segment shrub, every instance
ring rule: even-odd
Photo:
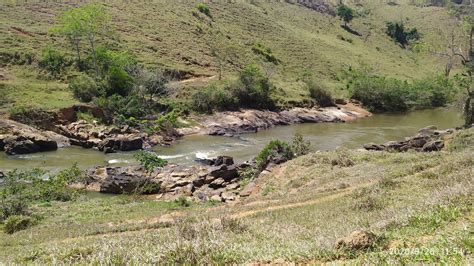
[[[444,75],[440,75],[435,77],[430,77],[420,80],[414,81],[411,87],[409,95],[409,101],[419,106],[430,107],[437,107],[444,106],[453,99],[453,94],[455,93],[454,84],[448,79]]]
[[[253,65],[247,65],[239,74],[239,82],[235,84],[230,88],[234,96],[239,99],[239,105],[251,108],[266,109],[275,109],[275,104],[271,97],[271,93],[274,91],[274,87],[257,66]]]
[[[291,148],[293,152],[295,157],[297,157],[305,155],[309,153],[311,143],[309,141],[305,141],[302,135],[298,133],[293,136],[293,138]]]
[[[4,195],[1,195],[0,200],[0,222],[3,221],[9,217],[13,215],[22,215],[26,214],[27,210],[27,204],[25,200],[20,196],[16,195],[9,195],[1,193]]]
[[[153,153],[145,151],[140,151],[134,155],[135,159],[149,172],[153,172],[156,168],[163,167],[167,165],[167,161],[158,157],[158,156]]]
[[[264,57],[266,61],[273,63],[276,65],[278,65],[281,61],[274,55],[273,54],[270,48],[267,48],[262,45],[263,44],[257,43],[252,47],[252,51],[256,54],[260,55]]]
[[[395,79],[373,76],[369,76],[356,80],[352,84],[352,98],[360,101],[373,112],[383,112],[387,111],[391,112],[396,111],[405,111],[409,108],[404,98],[408,95],[407,84]]]
[[[137,64],[136,59],[130,54],[126,52],[118,52],[106,49],[107,48],[98,48],[97,51],[97,59],[99,67],[103,77],[107,84],[105,87],[106,96],[110,96],[116,94],[123,96],[127,96],[131,91],[133,87],[133,79],[129,73],[126,70]]]
[[[345,25],[351,21],[354,17],[354,11],[349,7],[345,5],[340,5],[337,9],[336,14],[343,20]]]
[[[107,96],[111,96],[112,95],[117,94],[121,96],[125,96],[129,95],[133,87],[133,80],[131,76],[123,69],[116,67],[111,67],[108,71],[106,76],[107,86],[105,91]]]
[[[224,110],[236,110],[240,107],[243,107],[259,109],[275,109],[276,105],[271,95],[274,90],[273,86],[269,81],[262,73],[258,67],[254,65],[247,65],[239,74],[239,79],[221,88],[217,87],[216,85],[212,85],[196,93],[193,98],[192,107],[195,110],[199,112],[210,113],[215,110],[223,111]]]
[[[365,71],[351,69],[347,74],[348,74],[346,86],[352,98],[361,101],[371,112],[401,111],[405,111],[408,109],[407,100],[409,89],[409,84],[395,79],[382,77],[370,74]]]
[[[104,111],[109,117],[117,117],[122,116],[126,118],[134,117],[138,118],[142,117],[152,110],[143,108],[142,102],[140,98],[134,95],[126,96],[125,97],[117,94],[108,97],[103,97],[97,98],[95,102],[97,106],[101,107]]]
[[[273,140],[268,143],[256,157],[256,164],[259,169],[264,169],[272,159],[274,159],[279,156],[286,160],[290,160],[294,158],[294,153],[291,147],[288,143],[278,140]]]
[[[182,126],[182,125],[178,120],[178,115],[176,111],[174,109],[173,111],[166,113],[168,114],[163,115],[156,120],[156,125],[157,125],[159,129],[165,129],[169,127],[176,128],[178,128]]]
[[[311,98],[315,100],[318,104],[319,106],[324,107],[335,106],[334,101],[329,91],[328,91],[319,84],[313,81],[308,81],[307,83],[307,87],[309,91]]]
[[[95,120],[96,118],[89,112],[82,112],[80,111],[76,113],[77,119],[78,120],[84,120],[88,122],[91,122]]]
[[[69,83],[69,87],[73,94],[76,98],[83,102],[88,102],[92,101],[92,99],[100,95],[100,90],[98,85],[94,79],[87,75],[83,74],[81,74],[75,78]]]
[[[370,110],[374,112],[397,111],[404,111],[411,107],[435,107],[444,106],[455,98],[453,97],[457,92],[453,82],[442,75],[427,78],[420,80],[415,80],[410,83],[406,81],[374,75],[364,71],[351,69],[348,74],[346,86],[350,93],[352,98],[359,100]]]
[[[75,165],[70,168],[60,171],[57,175],[51,176],[46,180],[36,178],[33,181],[36,193],[35,199],[43,201],[69,201],[75,199],[78,195],[80,191],[78,190],[71,189],[67,186],[74,182],[81,181],[83,174],[81,170]]]
[[[155,194],[159,192],[161,188],[161,183],[155,182],[151,180],[145,180],[145,181],[138,185],[133,194],[137,196],[139,195],[150,194]]]
[[[331,166],[338,166],[342,168],[343,167],[350,167],[354,165],[354,162],[351,157],[349,153],[345,150],[338,150],[334,153],[336,154],[331,158],[330,164],[331,162]]]
[[[39,66],[47,71],[56,77],[57,76],[61,73],[65,65],[65,60],[62,54],[59,53],[57,49],[54,49],[50,47],[49,47],[44,50],[43,51],[41,59],[39,62]]]
[[[221,111],[226,110],[238,110],[238,99],[232,95],[228,88],[219,88],[215,85],[211,85],[197,92],[193,97],[192,108],[198,112],[207,113],[211,113],[215,110]]]
[[[183,207],[188,207],[192,204],[191,203],[186,197],[182,196],[181,196],[175,200],[175,202],[178,206]]]
[[[32,225],[34,224],[33,219],[27,216],[18,215],[14,215],[9,217],[5,220],[4,225],[4,229],[5,233],[10,234],[12,234],[18,231],[26,229]]]
[[[198,11],[202,13],[211,18],[212,18],[211,13],[209,8],[206,4],[202,3],[199,3],[196,7]]]
[[[394,41],[398,43],[403,47],[404,47],[410,43],[410,42],[419,40],[420,38],[421,37],[416,28],[409,29],[405,29],[404,23],[403,22],[397,23],[399,22],[387,22],[386,27],[386,34],[391,37]]]

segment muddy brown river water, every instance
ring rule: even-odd
[[[154,148],[155,152],[172,163],[183,164],[192,164],[196,158],[210,158],[220,155],[226,155],[233,156],[237,162],[248,160],[254,157],[266,143],[273,139],[290,140],[295,133],[299,133],[312,143],[311,150],[331,150],[339,147],[354,148],[361,148],[362,144],[371,142],[382,143],[392,140],[398,140],[416,133],[418,129],[430,125],[434,125],[441,129],[455,127],[462,124],[462,116],[457,110],[442,108],[410,112],[402,114],[376,114],[369,118],[365,118],[350,122],[342,123],[298,124],[287,126],[280,126],[255,133],[245,134],[238,137],[227,137],[199,135],[182,137],[174,145],[167,147],[158,146]],[[14,169],[22,169],[41,168],[49,170],[55,170],[69,167],[76,162],[81,169],[100,165],[125,165],[135,163],[133,156],[134,152],[122,152],[111,154],[107,154],[94,150],[77,147],[68,147],[55,151],[25,155],[9,156],[0,153],[0,171],[6,171]]]

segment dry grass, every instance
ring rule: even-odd
[[[345,96],[345,91],[337,89],[342,85],[337,76],[349,65],[356,66],[362,64],[374,67],[379,73],[404,79],[420,78],[442,71],[443,62],[432,54],[420,53],[402,49],[385,35],[385,22],[405,20],[409,26],[416,26],[429,44],[440,45],[439,31],[448,32],[453,25],[446,9],[435,7],[416,7],[409,4],[410,0],[398,1],[399,5],[391,6],[382,1],[357,1],[361,6],[348,2],[360,15],[352,23],[352,28],[359,32],[361,36],[351,34],[342,29],[338,18],[316,12],[302,6],[284,2],[266,1],[215,1],[208,4],[215,23],[227,37],[223,45],[230,47],[238,54],[225,65],[224,77],[232,80],[237,70],[252,62],[262,63],[262,59],[251,51],[257,41],[270,49],[282,63],[269,69],[272,81],[279,87],[278,96],[282,102],[295,102],[309,97],[303,82],[298,81],[304,73],[310,73],[322,84],[330,88],[336,96]],[[199,22],[192,14],[197,4],[193,1],[158,0],[137,2],[132,5],[121,1],[110,1],[105,5],[112,15],[121,43],[117,45],[136,54],[141,62],[148,65],[162,65],[168,68],[191,72],[198,76],[213,76],[217,74],[217,62],[212,56],[204,38],[197,29]],[[6,1],[0,10],[0,54],[38,57],[45,46],[53,45],[63,52],[69,51],[63,39],[49,36],[48,31],[54,24],[59,13],[76,5],[75,1],[52,2],[46,1]],[[206,85],[212,79],[198,79],[193,82],[182,83],[175,95],[178,99],[189,97],[196,88]],[[341,40],[340,36],[352,39],[352,43]],[[14,101],[21,99],[15,95]]]

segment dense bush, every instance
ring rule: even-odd
[[[73,94],[76,98],[83,102],[88,102],[92,101],[92,99],[100,95],[100,88],[99,86],[94,79],[87,75],[83,74],[81,74],[75,78],[69,83],[69,87]]]
[[[123,96],[116,94],[109,97],[103,97],[95,99],[95,104],[103,109],[107,116],[110,118],[121,116],[125,117],[127,119],[132,117],[137,118],[142,117],[146,114],[148,110],[144,108],[142,103],[141,98],[133,95],[127,96]]]
[[[203,3],[199,3],[196,7],[198,10],[200,12],[211,18],[212,17],[211,14],[209,7],[205,4]]]
[[[261,109],[275,109],[275,104],[271,96],[272,92],[274,91],[274,87],[257,66],[253,65],[247,65],[239,74],[239,81],[231,87],[232,92],[239,101],[240,105],[245,107]]]
[[[118,52],[106,49],[107,48],[101,48],[97,50],[97,56],[98,64],[104,80],[106,81],[107,85],[105,88],[106,95],[109,96],[116,94],[123,96],[129,95],[133,87],[134,82],[132,77],[126,70],[130,67],[137,64],[136,60],[133,56],[126,52]]]
[[[405,100],[408,93],[408,85],[401,81],[394,79],[375,76],[365,76],[352,81],[351,85],[352,93],[352,98],[360,101],[373,112],[390,112],[405,111],[409,108]]]
[[[276,65],[280,63],[281,61],[274,55],[273,54],[270,48],[267,48],[262,45],[263,44],[257,43],[252,47],[252,51],[256,54],[263,56],[266,61],[273,63]]]
[[[303,136],[301,134],[297,133],[293,136],[291,147],[291,148],[295,157],[297,157],[305,155],[309,153],[311,144],[309,141],[304,140]]]
[[[160,158],[156,155],[153,153],[145,151],[140,151],[134,155],[135,159],[149,172],[153,172],[156,168],[158,168],[166,166],[168,162],[165,160]]]
[[[35,170],[27,172],[12,171],[6,174],[2,181],[0,188],[0,221],[4,220],[13,215],[26,215],[28,206],[34,202],[43,201],[65,201],[72,200],[78,196],[81,191],[69,188],[69,184],[81,180],[82,176],[82,171],[77,168],[77,166],[73,166],[72,168],[64,170],[55,175],[50,175],[49,178],[45,178],[46,173],[39,170]]]
[[[0,222],[3,221],[9,217],[13,215],[23,215],[27,213],[27,209],[28,207],[26,201],[24,201],[22,195],[0,194]]]
[[[65,60],[62,54],[56,49],[55,49],[48,47],[43,51],[42,56],[39,62],[39,66],[47,71],[56,77],[57,76],[61,73],[65,65]]]
[[[409,95],[409,99],[410,103],[417,106],[426,107],[439,107],[444,106],[454,99],[454,94],[456,93],[453,82],[451,81],[443,75],[438,75],[440,76],[427,78],[420,80],[414,81],[411,87]]]
[[[308,81],[307,80],[306,85],[309,91],[311,98],[317,102],[319,106],[324,107],[326,107],[335,106],[334,101],[332,97],[330,92],[319,84],[314,81]]]
[[[235,110],[241,107],[260,109],[275,109],[276,106],[271,96],[274,90],[273,86],[256,65],[249,65],[239,73],[239,79],[222,87],[217,87],[216,85],[212,85],[204,89],[197,92],[193,97],[192,108],[196,111],[206,113],[210,113],[215,110],[221,111],[226,110]]]
[[[283,141],[277,140],[273,140],[267,144],[261,151],[257,156],[256,159],[257,168],[261,170],[265,168],[270,161],[280,155],[283,159],[290,160],[294,158],[294,153],[290,145]]]
[[[31,218],[31,217],[19,215],[12,215],[5,220],[4,225],[4,229],[5,233],[10,234],[12,234],[18,231],[26,229],[32,225],[34,224],[34,219]]]
[[[391,37],[394,41],[398,43],[403,47],[404,47],[410,43],[410,42],[419,40],[420,38],[421,37],[416,28],[409,29],[405,29],[403,22],[397,23],[399,22],[388,22],[386,25],[386,34]]]
[[[453,100],[453,97],[456,92],[453,83],[443,76],[430,77],[420,80],[416,80],[411,83],[392,78],[388,78],[371,74],[360,70],[351,70],[348,76],[346,86],[350,93],[352,98],[360,101],[370,110],[374,112],[387,112],[405,111],[412,107],[436,107],[443,106]]]
[[[238,100],[231,92],[228,87],[224,88],[220,88],[214,85],[211,85],[199,91],[193,96],[193,100],[192,107],[196,111],[204,113],[211,113],[215,110],[221,111],[226,110],[234,110],[238,109]]]

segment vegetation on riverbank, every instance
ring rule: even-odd
[[[447,151],[428,153],[413,152],[401,153],[379,152],[364,152],[349,150],[310,153],[277,167],[257,180],[259,192],[248,200],[229,207],[216,206],[211,202],[183,206],[177,201],[157,201],[150,197],[81,197],[72,202],[38,202],[30,208],[37,215],[43,217],[37,225],[12,234],[0,233],[0,261],[8,263],[166,263],[192,263],[299,262],[311,263],[334,262],[367,263],[423,263],[438,262],[463,264],[472,260],[472,245],[469,229],[472,225],[472,177],[473,151],[472,144],[473,128],[456,133]],[[353,251],[333,248],[336,240],[357,229],[370,230],[378,236],[377,244],[368,250]]]

